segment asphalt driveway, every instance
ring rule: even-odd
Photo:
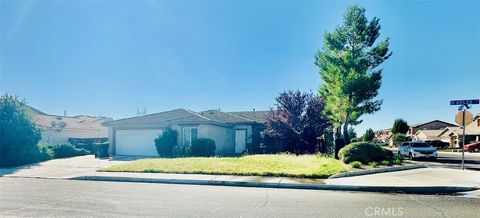
[[[89,175],[96,172],[96,170],[107,167],[120,164],[139,159],[145,158],[146,157],[128,156],[117,156],[109,158],[100,159],[96,158],[92,155],[88,155],[84,156],[81,156],[69,158],[55,159],[43,162],[11,168],[0,168],[0,176],[5,177],[14,177],[37,178],[53,178],[66,179],[80,176]]]

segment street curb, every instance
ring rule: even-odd
[[[427,166],[421,164],[417,164],[415,165],[404,166],[394,167],[382,168],[366,170],[350,172],[345,172],[336,174],[329,177],[328,179],[340,178],[347,177],[359,176],[373,174],[391,172],[399,171],[416,169],[423,168],[427,168]]]
[[[148,183],[178,184],[199,185],[224,186],[247,187],[272,188],[291,189],[327,190],[346,191],[378,192],[397,193],[426,194],[444,194],[471,191],[479,189],[475,187],[440,186],[405,186],[401,187],[395,186],[364,186],[342,185],[314,184],[279,183],[259,182],[231,181],[207,180],[194,180],[172,179],[150,178],[126,177],[98,176],[82,176],[71,179],[76,180],[104,181],[117,182],[125,182]]]

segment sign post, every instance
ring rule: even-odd
[[[466,122],[471,122],[471,119],[466,120],[466,116],[471,117],[471,113],[466,110],[470,108],[469,104],[479,104],[480,100],[478,99],[471,99],[469,100],[452,100],[450,101],[450,105],[460,105],[459,110],[459,111],[463,111],[459,113],[458,113],[456,117],[456,121],[460,126],[460,122],[458,122],[457,117],[459,117],[460,113],[461,113],[461,125],[463,130],[462,141],[461,150],[462,148],[462,156],[461,169],[464,170],[464,154],[465,136],[466,132],[465,127],[467,125]]]

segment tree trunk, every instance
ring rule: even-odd
[[[345,122],[343,126],[343,136],[345,145],[348,145],[350,143],[350,139],[348,131],[348,124],[349,116],[348,113],[345,119]]]
[[[342,137],[341,131],[341,127],[335,127],[334,130],[334,155],[336,159],[340,159],[339,158],[338,154],[340,149],[344,147],[344,141]]]

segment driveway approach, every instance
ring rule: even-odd
[[[0,168],[0,176],[7,177],[15,177],[38,178],[56,178],[67,179],[85,175],[89,175],[96,172],[96,170],[107,167],[120,164],[139,159],[145,157],[122,156],[118,156],[111,158],[100,159],[96,158],[92,155],[87,155],[85,156],[81,156],[69,158],[55,159],[43,162],[12,168]]]

